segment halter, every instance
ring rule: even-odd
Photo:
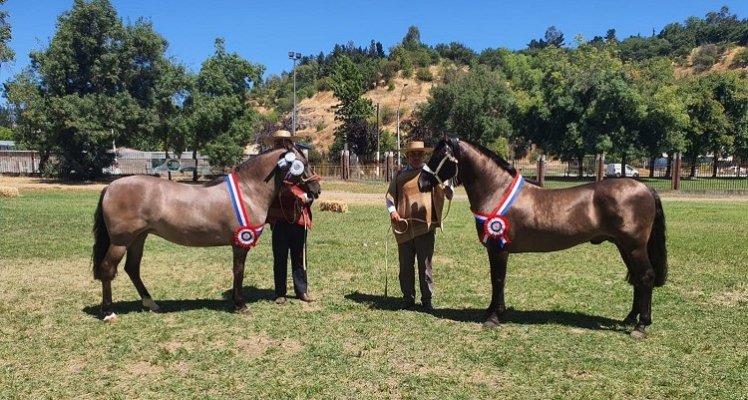
[[[450,161],[454,163],[456,169],[455,173],[452,177],[445,179],[448,180],[454,178],[458,175],[459,169],[459,161],[451,154],[447,154],[440,162],[437,167],[435,171],[433,171],[429,168],[427,164],[423,164],[422,170],[434,176],[441,186],[445,186],[444,182],[438,175],[441,169],[446,161]]]
[[[524,184],[524,180],[518,172],[507,189],[501,201],[491,214],[485,214],[472,211],[476,220],[476,224],[483,233],[479,233],[479,239],[482,244],[487,245],[489,239],[493,239],[498,240],[501,249],[505,248],[510,242],[508,235],[510,225],[508,219],[504,216],[518,196]]]
[[[262,233],[264,227],[264,223],[260,225],[254,226],[249,225],[249,220],[241,191],[238,184],[235,171],[226,176],[225,180],[227,184],[235,213],[240,226],[234,231],[234,244],[244,248],[251,248],[257,245],[259,238]]]

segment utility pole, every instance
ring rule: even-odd
[[[295,135],[296,125],[296,73],[295,69],[297,60],[301,59],[301,53],[296,53],[291,50],[288,54],[289,59],[292,59],[293,63],[293,98],[292,121],[292,136],[297,136]]]
[[[400,122],[400,107],[403,97],[404,93],[404,89],[409,85],[405,82],[401,90],[401,94],[399,99],[397,111],[397,146],[398,148],[397,165],[398,171],[401,167],[401,157],[400,153],[401,145]]]

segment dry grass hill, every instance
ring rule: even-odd
[[[312,98],[304,99],[297,104],[297,114],[298,124],[297,135],[308,139],[319,151],[326,152],[329,148],[333,141],[333,131],[339,124],[334,118],[334,111],[332,107],[339,102],[330,90],[315,94]],[[441,67],[432,66],[431,71],[435,78],[433,82],[424,82],[411,78],[398,77],[393,80],[394,89],[389,90],[387,86],[380,86],[367,92],[364,97],[371,99],[375,107],[378,102],[380,106],[380,117],[384,108],[388,108],[396,113],[401,94],[402,98],[400,105],[401,113],[401,120],[409,117],[415,109],[417,104],[427,101],[431,88],[438,83],[441,75]],[[397,123],[395,118],[385,125],[380,122],[380,128],[395,132]]]
[[[299,126],[296,133],[310,142],[321,152],[326,152],[329,148],[333,141],[333,131],[339,124],[334,118],[334,111],[332,107],[338,102],[331,91],[318,92],[311,98],[301,100],[297,107],[297,115]],[[379,102],[381,115],[381,110],[388,108],[393,112],[397,111],[399,101],[402,93],[402,102],[400,103],[401,119],[409,118],[419,103],[426,102],[430,95],[431,88],[440,82],[442,75],[442,68],[438,66],[432,66],[430,69],[435,79],[431,82],[421,82],[414,77],[410,78],[399,77],[394,79],[394,87],[391,91],[387,86],[379,86],[363,95],[372,100],[375,106]],[[733,69],[732,62],[736,54],[746,47],[734,47],[723,53],[718,62],[708,71],[722,71]],[[693,68],[675,66],[676,76],[681,77],[694,73]],[[380,124],[381,128],[392,132],[396,132],[396,120],[394,116],[387,124]]]

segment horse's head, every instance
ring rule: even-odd
[[[459,151],[459,138],[443,139],[437,144],[429,161],[425,164],[420,174],[418,181],[419,190],[422,192],[432,191],[433,187],[457,176],[458,170],[458,162],[457,155]]]
[[[294,145],[288,145],[285,152],[282,153],[278,159],[276,171],[276,179],[285,184],[296,185],[306,192],[312,198],[318,198],[321,192],[320,177],[311,170],[307,160],[302,151]]]

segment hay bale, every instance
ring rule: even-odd
[[[13,187],[0,186],[0,197],[18,197],[20,196],[19,192],[17,188]]]
[[[347,213],[348,209],[347,203],[342,202],[338,201],[320,201],[319,203],[320,211],[326,211],[342,213]]]

